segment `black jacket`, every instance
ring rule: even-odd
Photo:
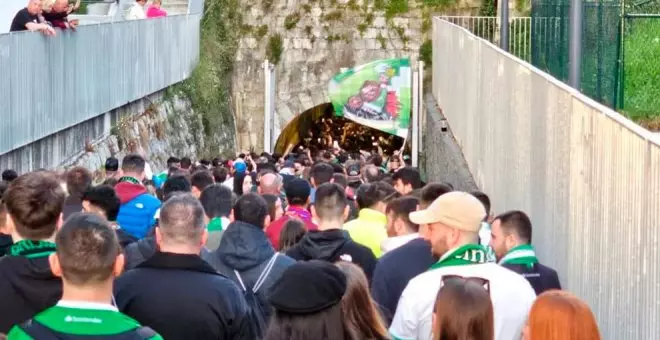
[[[63,221],[66,221],[69,217],[75,213],[82,212],[83,208],[82,204],[82,200],[78,197],[72,196],[67,196],[63,204],[62,217]]]
[[[0,257],[0,333],[8,333],[12,326],[27,320],[45,309],[54,305],[61,298],[62,290],[61,279],[52,275],[47,256],[31,259],[21,256],[8,256]]]
[[[117,237],[121,247],[124,249],[129,245],[133,243],[138,241],[138,238],[130,234],[123,230],[123,229],[120,228],[115,230],[116,232]]]
[[[143,262],[148,259],[156,253],[157,247],[155,239],[155,236],[149,236],[134,242],[132,242],[126,245],[124,249],[125,259],[125,270],[127,270],[135,268]],[[208,256],[208,250],[203,247],[200,256],[204,257]]]
[[[140,324],[152,328],[167,340],[190,339],[203,340],[246,339],[246,334],[250,334],[249,321],[247,317],[248,308],[242,293],[236,285],[225,277],[219,274],[199,256],[158,252],[150,258],[117,279],[115,283],[115,298],[120,311],[137,320]]]
[[[539,263],[535,263],[531,268],[521,264],[503,264],[502,266],[520,274],[527,279],[530,284],[534,289],[537,295],[542,293],[547,290],[554,289],[561,289],[561,287],[557,273],[555,270],[543,265]]]
[[[260,275],[276,252],[273,248],[264,231],[255,226],[239,221],[230,224],[225,230],[218,249],[203,258],[220,273],[228,277],[238,285],[240,285],[234,271],[238,271],[244,284],[249,287],[253,287]],[[279,254],[268,276],[257,292],[264,311],[270,311],[270,306],[267,301],[267,297],[273,284],[279,279],[286,268],[294,264],[295,260],[283,254]]]
[[[4,256],[8,251],[9,247],[11,246],[13,242],[11,236],[9,235],[1,234],[0,232],[0,258]]]
[[[377,261],[372,251],[368,248],[351,240],[343,230],[336,229],[321,231],[311,231],[307,232],[300,242],[285,253],[295,260],[301,260],[306,261],[315,259],[328,261],[333,263],[342,260],[354,263],[362,268],[370,282]]]
[[[410,241],[402,246],[391,251],[383,255],[378,261],[375,268],[371,287],[372,297],[380,307],[388,326],[391,323],[400,298],[409,281],[416,276],[427,271],[435,262],[430,243],[421,238],[417,238]]]

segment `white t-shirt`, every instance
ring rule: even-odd
[[[523,328],[529,311],[536,297],[535,292],[524,277],[508,269],[492,263],[442,267],[430,270],[417,276],[410,281],[404,291],[399,301],[395,316],[389,331],[395,339],[406,340],[410,339],[425,340],[432,340],[432,316],[436,297],[441,285],[443,275],[457,275],[465,277],[477,277],[489,280],[491,298],[494,309],[495,340],[507,340],[520,339]]]
[[[146,14],[143,7],[137,3],[134,3],[134,4],[130,6],[126,12],[125,17],[126,20],[132,20],[147,19]]]

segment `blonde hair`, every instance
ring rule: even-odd
[[[50,12],[56,1],[57,0],[43,0],[42,5],[42,9],[43,11]]]

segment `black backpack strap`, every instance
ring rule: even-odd
[[[20,324],[19,328],[33,339],[42,340],[40,339],[49,340],[62,339],[54,331],[40,323],[32,319],[30,319]]]
[[[33,339],[38,340],[57,340],[72,339],[80,337],[72,335],[62,338],[58,333],[44,325],[32,319],[31,319],[19,325],[20,329]],[[146,326],[142,326],[123,333],[105,336],[98,336],[93,338],[106,338],[110,339],[114,338],[119,339],[135,339],[137,338],[145,340],[150,339],[158,335],[154,330]],[[82,336],[88,338],[90,336]]]
[[[134,330],[135,334],[136,334],[143,339],[150,339],[156,336],[157,336],[157,334],[154,330],[149,327],[145,326],[143,326]]]

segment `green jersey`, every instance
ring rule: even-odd
[[[33,319],[43,325],[55,332],[74,335],[105,336],[122,333],[139,328],[140,324],[135,320],[121,313],[113,306],[106,304],[71,301],[61,301],[56,305],[36,315]],[[14,326],[8,334],[8,340],[14,340],[33,339],[28,335],[18,326]],[[150,340],[163,340],[159,334],[150,338]]]

